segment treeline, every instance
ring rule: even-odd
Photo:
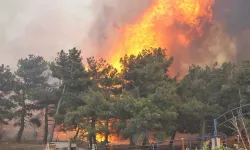
[[[77,129],[74,139],[87,138],[90,144],[97,143],[96,135],[101,134],[105,136],[105,142],[108,142],[109,135],[117,135],[129,140],[131,145],[135,143],[135,136],[141,135],[143,144],[148,144],[149,136],[153,136],[158,140],[163,140],[170,136],[174,138],[176,132],[195,133],[199,133],[203,135],[208,133],[206,126],[207,120],[215,118],[226,111],[239,105],[249,103],[250,86],[250,61],[244,61],[237,65],[229,62],[219,66],[218,65],[202,67],[195,65],[190,66],[188,73],[179,81],[178,76],[174,77],[169,77],[169,69],[173,62],[173,58],[167,56],[166,50],[161,48],[148,50],[143,50],[138,56],[130,55],[126,55],[120,60],[121,64],[121,70],[119,72],[103,59],[97,59],[93,57],[88,58],[85,65],[80,50],[73,48],[66,52],[62,50],[57,55],[55,61],[51,62],[47,62],[40,56],[31,55],[18,61],[16,72],[11,72],[9,67],[4,65],[0,66],[0,123],[5,124],[12,119],[16,121],[16,125],[20,127],[15,141],[20,142],[25,126],[32,123],[40,127],[41,123],[31,114],[35,110],[45,110],[45,122],[42,122],[45,126],[44,141],[50,140],[48,134],[48,116],[53,116],[55,120],[54,126],[58,124],[63,125],[65,130],[70,130]]]

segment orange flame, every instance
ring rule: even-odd
[[[203,22],[201,18],[205,19],[208,22],[210,22],[212,18],[212,10],[211,8],[215,0],[154,0],[154,1],[151,7],[147,9],[145,13],[139,18],[135,24],[131,25],[127,25],[121,29],[121,34],[120,38],[113,47],[109,56],[110,63],[114,65],[120,71],[120,58],[126,54],[131,55],[137,55],[144,49],[155,48],[159,47],[168,48],[175,44],[186,46],[192,41],[192,37],[188,35],[193,31],[194,31],[200,35],[202,35]],[[173,27],[178,25],[185,25],[188,29],[183,29],[175,27],[173,32]],[[171,51],[168,51],[169,55],[171,55]]]

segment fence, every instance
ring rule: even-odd
[[[122,144],[118,144],[100,145],[97,146],[97,150],[182,150],[188,148],[189,150],[193,150],[197,148],[201,150],[201,144],[200,146],[201,141],[205,141],[209,140],[215,136],[204,136],[202,137],[194,137],[178,139],[172,140],[174,141],[168,140],[164,141],[160,141],[146,145],[138,145],[134,146]],[[0,146],[0,150],[44,150],[46,146],[42,145],[22,144],[15,147],[15,145],[9,144],[3,144],[3,142]],[[80,147],[85,150],[89,149],[87,144],[80,143],[75,146]],[[217,138],[221,138],[227,145],[227,139],[226,135],[218,135]],[[78,150],[78,148],[75,149]]]
[[[146,146],[138,146],[120,145],[116,145],[112,144],[108,147],[98,147],[98,150],[182,150],[188,148],[189,150],[193,150],[197,148],[200,149],[202,145],[200,144],[202,141],[204,142],[212,139],[215,136],[208,136],[198,137],[199,136],[195,137],[185,138],[172,140],[159,141]],[[227,139],[226,135],[222,134],[223,135],[218,135],[217,138],[221,138],[223,143],[224,141],[227,146]]]
[[[0,150],[45,150],[45,148],[38,148],[40,149],[36,148],[17,148],[19,147],[14,148],[4,147],[0,147]]]

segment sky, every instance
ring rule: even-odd
[[[93,22],[93,10],[91,7],[91,0],[16,0],[0,0],[0,64],[6,64],[14,68],[16,67],[17,60],[30,54],[40,55],[44,56],[46,60],[53,60],[56,55],[56,53],[62,49],[68,49],[74,47],[82,47],[88,36],[87,32],[91,26],[91,22]],[[94,52],[83,50],[86,56],[91,56]]]

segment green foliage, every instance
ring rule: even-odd
[[[223,87],[223,81],[224,75],[221,68],[220,68],[215,65],[212,67],[207,67],[203,68],[194,65],[190,67],[189,72],[180,82],[178,91],[181,98],[183,104],[181,108],[181,114],[185,115],[192,116],[190,121],[196,121],[200,122],[200,127],[196,130],[187,128],[186,130],[198,132],[200,130],[202,135],[204,135],[206,131],[205,130],[205,122],[206,118],[214,118],[220,114],[226,111],[225,106],[220,105],[221,101],[222,101],[221,96],[221,90]],[[198,120],[193,120],[192,118],[196,118]]]
[[[121,77],[123,82],[123,89],[127,91],[122,93],[120,100],[115,104],[115,112],[116,116],[122,120],[121,124],[126,124],[126,127],[121,128],[116,131],[118,132],[122,132],[125,138],[131,137],[135,134],[143,134],[145,139],[144,140],[147,144],[148,136],[148,132],[157,132],[159,131],[170,132],[175,129],[174,124],[176,119],[178,115],[176,107],[175,102],[178,103],[178,96],[175,91],[176,89],[176,83],[175,79],[171,79],[168,74],[168,67],[172,64],[173,60],[172,58],[168,59],[165,49],[157,48],[159,49],[143,50],[138,56],[129,56],[125,55],[125,57],[121,59],[122,67]]]
[[[250,93],[250,83],[249,79],[250,75],[250,61],[243,61],[242,63],[238,65],[238,67],[234,70],[234,74],[232,79],[231,82],[232,82],[231,87],[235,89],[238,93],[237,95],[239,100],[241,104],[244,104],[249,103]]]
[[[47,63],[41,56],[29,55],[28,57],[24,59],[20,59],[18,62],[18,68],[16,72],[15,73],[16,78],[15,81],[14,95],[12,95],[12,98],[22,109],[26,113],[31,110],[34,109],[34,105],[31,103],[26,103],[27,100],[35,100],[33,99],[29,99],[32,98],[35,90],[44,88],[47,83],[48,77],[44,72],[48,70],[48,66]],[[15,113],[17,114],[16,116],[23,114]]]
[[[68,50],[68,53],[67,53],[62,50],[57,54],[57,57],[54,62],[51,63],[50,68],[52,71],[52,76],[61,80],[62,81],[62,85],[66,85],[67,87],[67,91],[68,91],[72,92],[85,90],[86,88],[85,83],[86,85],[86,79],[88,75],[86,71],[82,62],[81,51],[75,48]]]
[[[11,73],[9,67],[2,65],[0,69],[0,123],[3,124],[14,116],[20,128],[17,138],[19,142],[26,123],[26,118],[39,127],[41,124],[37,119],[32,117],[32,110],[46,110],[46,116],[51,115],[56,120],[56,124],[63,124],[66,130],[78,129],[80,136],[87,137],[90,143],[96,143],[96,134],[100,133],[105,135],[105,142],[108,142],[108,135],[112,134],[121,135],[126,139],[130,139],[131,144],[136,141],[134,137],[143,137],[143,144],[147,144],[150,135],[154,135],[156,139],[165,139],[169,136],[175,135],[175,131],[189,133],[206,133],[206,121],[215,118],[222,113],[239,105],[249,103],[250,95],[250,61],[243,61],[241,64],[225,63],[220,66],[218,65],[202,67],[197,65],[190,66],[188,73],[179,81],[174,77],[170,77],[169,70],[173,62],[173,58],[167,56],[167,50],[161,48],[144,50],[136,56],[132,55],[126,55],[120,60],[122,69],[120,73],[110,64],[102,58],[98,59],[91,57],[87,58],[85,66],[81,51],[74,48],[67,51],[61,50],[57,55],[55,61],[49,64],[40,56],[31,55],[18,61],[18,68],[15,73]],[[56,85],[52,85],[48,84],[48,78],[51,76],[60,82]],[[49,111],[52,105],[54,107],[53,112]],[[48,118],[44,125],[48,127]],[[75,142],[78,132],[72,140]],[[46,73],[51,71],[53,74]]]
[[[46,62],[42,57],[33,55],[29,55],[28,58],[18,60],[18,68],[15,74],[18,80],[16,83],[16,92],[21,92],[17,90],[19,90],[23,91],[25,94],[25,99],[28,99],[29,90],[39,87],[43,86],[43,85],[47,80],[47,76],[45,75],[44,74],[48,67]]]
[[[82,99],[85,103],[85,105],[79,108],[80,113],[87,117],[92,118],[96,118],[100,116],[106,115],[110,115],[108,110],[112,107],[105,97],[105,93],[102,91],[94,91],[93,89],[89,89],[89,91],[85,94],[82,97]]]
[[[133,55],[129,56],[125,55],[125,57],[121,59],[122,67],[122,77],[125,83],[124,84],[124,88],[136,97],[147,97],[150,93],[154,93],[155,89],[160,86],[161,86],[163,80],[164,81],[170,80],[170,78],[168,74],[168,69],[171,64],[172,64],[173,60],[173,58],[171,58],[167,59],[166,51],[165,49],[157,48],[159,49],[144,50],[136,56]]]
[[[59,96],[60,95],[58,99],[61,99],[59,113],[63,115],[66,114],[68,109],[76,109],[79,105],[83,105],[82,101],[80,99],[79,94],[83,91],[87,89],[89,83],[88,82],[88,75],[82,62],[83,60],[81,55],[81,51],[75,48],[68,50],[68,53],[63,50],[62,50],[58,53],[56,58],[55,61],[50,64],[50,68],[52,72],[52,76],[60,80],[59,91],[60,89]],[[62,120],[57,120],[61,123],[62,122],[64,118],[62,116]],[[65,86],[65,91],[63,91],[63,90]]]
[[[11,97],[12,100],[18,105],[19,109],[16,109],[15,113],[15,117],[17,120],[16,125],[20,126],[20,128],[17,135],[16,142],[20,142],[24,128],[26,124],[25,118],[30,118],[32,117],[32,113],[31,111],[36,108],[35,107],[34,103],[30,102],[28,104],[27,100],[31,97],[32,97],[34,89],[45,87],[44,86],[49,78],[43,73],[48,70],[48,66],[46,61],[40,56],[30,55],[26,58],[18,60],[18,68],[16,72],[15,73],[16,78],[15,81],[15,88],[13,89],[13,93]]]
[[[14,103],[8,99],[8,95],[10,94],[13,89],[14,85],[13,83],[14,81],[14,77],[10,70],[8,66],[1,65],[0,68],[0,124],[7,124],[9,119],[10,120],[13,116],[12,111],[11,111],[13,107],[15,107]]]

